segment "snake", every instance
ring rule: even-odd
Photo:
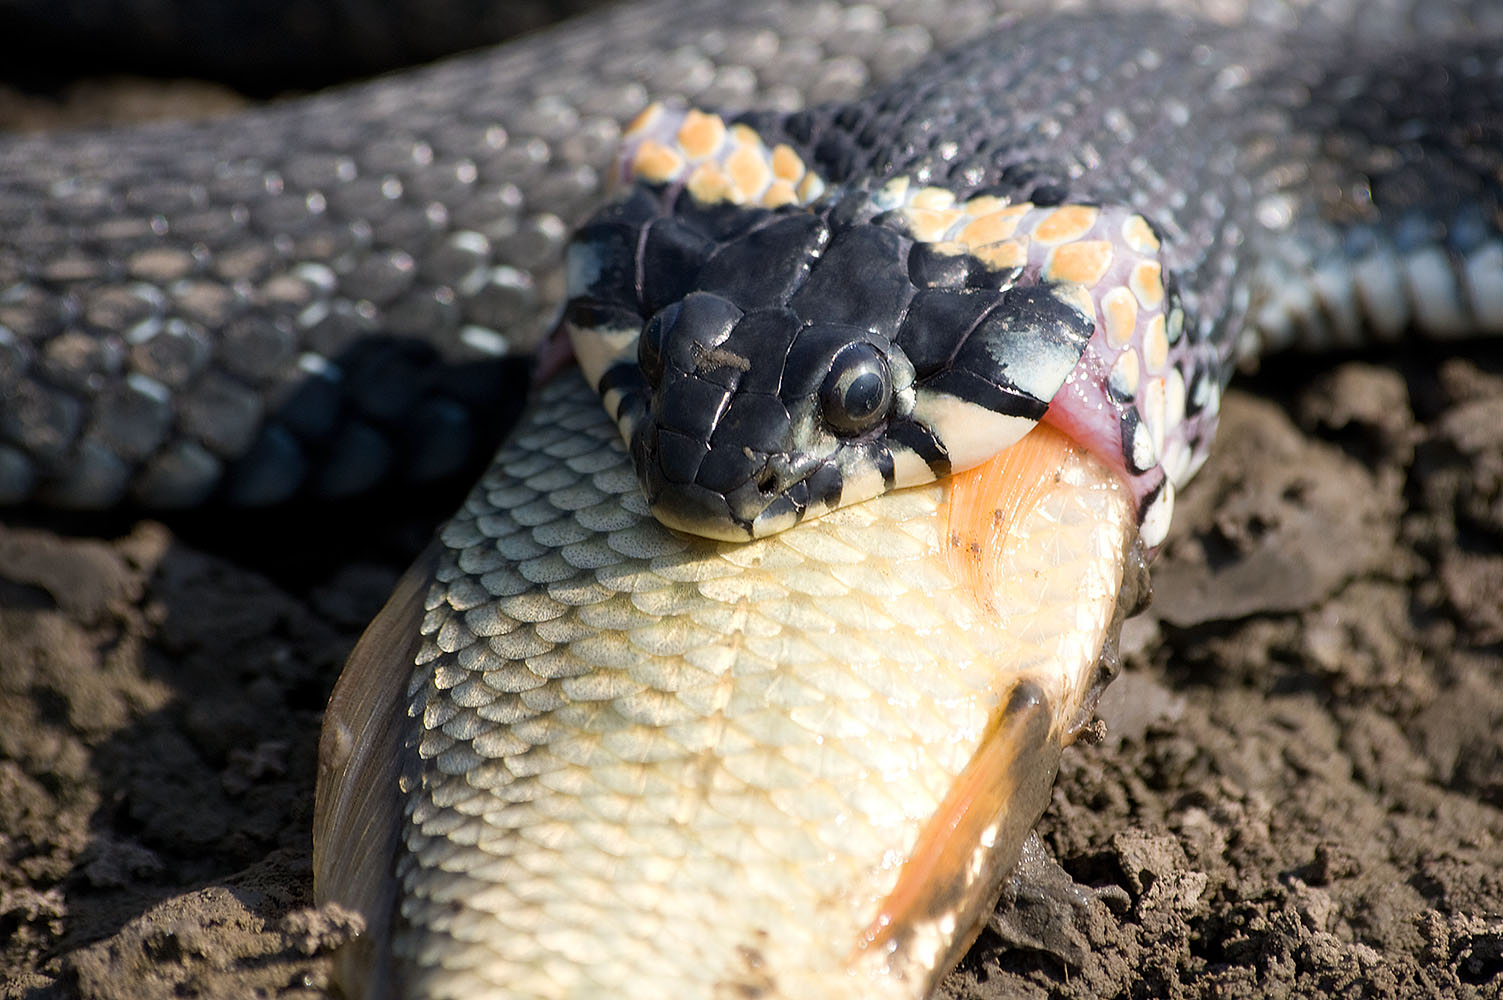
[[[321,749],[314,853],[318,896],[362,913],[367,933],[341,956],[343,989],[364,996],[926,997],[979,930],[1047,797],[1061,751],[1085,730],[1182,489],[1209,450],[1222,390],[1239,362],[1285,346],[1325,347],[1417,331],[1442,338],[1503,329],[1503,66],[1488,5],[1262,8],[1219,19],[1150,10],[996,16],[984,10],[645,3],[410,77],[201,126],[7,143],[0,324],[0,497],[81,507],[278,502],[299,494],[350,495],[387,481],[421,485],[454,470],[496,412],[495,389],[552,326],[534,392],[504,447],[359,643],[331,698]]]

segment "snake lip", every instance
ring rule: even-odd
[[[665,491],[656,491],[650,486],[646,487],[647,499],[654,518],[663,525],[676,531],[720,541],[733,542],[746,542],[758,537],[751,523],[733,519],[724,497],[698,486],[688,485]]]
[[[646,461],[639,464],[641,485],[654,515],[664,525],[688,533],[730,541],[744,541],[771,535],[793,526],[810,514],[834,506],[840,495],[840,476],[829,463],[791,454],[762,455],[749,449],[740,449],[725,464],[735,469],[727,475],[712,458],[718,454],[713,448],[693,448],[701,459],[691,482],[674,474],[681,459],[673,450],[687,447],[678,435],[660,430],[647,436],[642,449]]]

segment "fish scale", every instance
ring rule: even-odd
[[[408,785],[401,913],[392,948],[412,995],[463,996],[505,987],[508,996],[662,995],[719,997],[737,989],[768,997],[918,996],[941,970],[957,932],[954,912],[919,920],[902,949],[857,957],[829,942],[855,942],[893,888],[914,844],[1020,683],[1033,683],[1049,705],[1079,704],[1117,606],[1131,508],[1123,489],[1081,455],[1062,474],[1072,487],[1020,527],[1015,576],[1040,578],[1064,553],[1067,569],[1044,587],[999,589],[988,607],[946,559],[948,486],[904,490],[745,546],[674,534],[653,521],[616,431],[581,378],[571,373],[545,387],[496,467],[439,536],[445,554],[428,595],[409,712],[421,776]],[[821,927],[819,936],[786,933],[790,927]]]

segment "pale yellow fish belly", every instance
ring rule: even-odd
[[[919,904],[893,907],[905,863],[990,732],[1020,680],[1036,683],[1048,702],[1048,742],[1057,750],[1087,699],[1103,642],[1113,628],[1134,529],[1129,498],[1093,460],[1073,457],[1031,513],[1013,525],[992,593],[979,594],[947,548],[947,488],[943,483],[896,492],[756,542],[729,545],[675,534],[653,522],[613,425],[575,372],[544,388],[521,427],[456,518],[446,526],[410,684],[409,752],[397,808],[406,817],[396,850],[397,912],[390,936],[397,996],[479,998],[922,998],[969,938],[998,885],[990,856],[1017,852],[1017,818],[1007,822],[1008,788],[987,789],[985,822],[961,824],[959,862]],[[326,876],[329,859],[362,847],[324,819],[330,773],[321,777],[320,898],[347,899],[349,875]],[[894,924],[874,937],[873,924],[884,912]]]

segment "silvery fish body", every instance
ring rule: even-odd
[[[576,373],[547,387],[466,507],[439,534],[431,589],[400,589],[340,680],[325,732],[318,837],[320,892],[376,917],[351,979],[378,995],[394,983],[402,996],[621,997],[922,997],[974,936],[1045,802],[1061,745],[1073,738],[1099,685],[1098,660],[1136,586],[1132,505],[1126,490],[1094,458],[1073,450],[1031,514],[1008,524],[992,515],[986,484],[970,480],[899,491],[747,545],[676,534],[653,521],[615,428]],[[395,829],[401,816],[402,834],[355,856],[330,850],[354,833]],[[422,633],[406,666],[385,636]],[[395,717],[399,740],[365,739]],[[379,883],[395,856],[396,895]],[[407,703],[387,716],[371,705]]]

